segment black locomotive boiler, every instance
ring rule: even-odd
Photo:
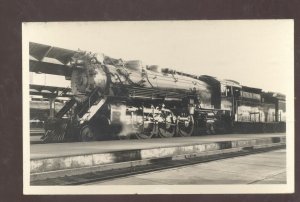
[[[68,51],[64,49],[54,48],[47,50],[46,45],[30,43],[30,55],[34,56],[41,51],[46,53],[35,64],[32,60],[30,70],[35,71],[40,70],[45,57],[51,57],[63,62],[62,66],[67,69],[65,73],[66,78],[71,80],[72,97],[54,117],[50,118],[45,126],[46,132],[42,138],[43,142],[56,142],[72,140],[83,141],[112,138],[127,139],[133,137],[144,139],[155,137],[189,136],[203,134],[227,133],[236,131],[240,132],[285,131],[285,96],[277,93],[265,93],[260,89],[243,86],[233,80],[220,80],[210,76],[202,76],[192,75],[166,68],[160,68],[156,65],[144,66],[139,60],[126,61],[105,56],[100,59],[94,54],[81,51]],[[67,112],[70,116],[64,117]]]

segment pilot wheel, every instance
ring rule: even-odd
[[[93,128],[91,126],[87,125],[85,125],[81,130],[80,135],[81,141],[84,142],[92,141],[96,140],[95,134]]]

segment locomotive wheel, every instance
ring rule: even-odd
[[[154,123],[153,125],[153,123],[149,123],[147,124],[143,123],[139,128],[140,128],[139,132],[135,133],[135,135],[137,139],[148,139],[152,138],[153,134]]]
[[[129,140],[130,138],[130,136],[128,135],[119,135],[118,138],[120,140]]]
[[[173,115],[172,113],[168,114],[162,114],[162,117],[161,117],[163,121],[158,123],[158,135],[163,138],[167,138],[172,137],[175,135],[176,131],[176,123],[175,125],[172,121]]]
[[[158,125],[158,129],[159,133],[158,133],[160,137],[165,138],[173,137],[175,135],[176,129],[175,125],[174,124],[166,123],[159,123]]]
[[[208,124],[207,127],[206,133],[209,135],[211,135],[216,134],[215,129],[213,124]]]
[[[184,137],[188,137],[192,135],[194,130],[194,120],[192,115],[187,118],[190,119],[186,122],[179,122],[178,125],[178,135]]]
[[[144,132],[140,132],[135,134],[138,140],[139,139],[148,139],[152,138],[153,134],[152,132],[147,133],[149,132],[146,133]]]
[[[211,125],[210,130],[212,135],[213,133],[213,135],[216,134],[215,128],[214,125]]]
[[[86,142],[95,140],[96,139],[95,136],[93,129],[92,130],[91,126],[87,125],[85,126],[81,129],[80,136],[82,142]]]

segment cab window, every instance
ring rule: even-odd
[[[223,96],[227,96],[227,90],[226,86],[222,85],[221,86],[221,95]]]
[[[231,86],[229,86],[221,85],[221,94],[224,98],[225,96],[228,97],[232,96]]]

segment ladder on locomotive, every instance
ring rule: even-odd
[[[61,118],[74,106],[76,102],[75,99],[71,98],[73,99],[71,99],[59,110],[55,116],[57,118]]]
[[[99,110],[102,107],[106,100],[106,97],[102,97],[101,99],[101,95],[99,93],[99,88],[95,88],[83,105],[79,110],[77,114],[79,115],[81,121],[80,125],[81,124],[84,122],[86,122],[92,119],[94,116]]]
[[[60,122],[65,114],[70,111],[72,107],[76,104],[76,101],[73,97],[72,99],[68,101],[65,105],[55,116],[57,124],[55,124],[53,128],[49,129],[45,132],[44,136],[41,137],[41,140],[46,143],[47,142],[60,142],[65,140],[66,131],[70,122]],[[82,117],[81,120],[88,121],[94,116],[101,107],[105,103],[106,99],[101,99],[101,98],[98,92],[98,88],[97,88],[92,91],[88,97],[88,99],[80,106],[79,107],[73,115],[70,116],[74,117],[78,117],[76,116]],[[61,125],[56,125],[58,124],[63,124]]]
[[[90,94],[87,99],[87,100],[83,102],[83,103],[77,110],[77,112],[75,112],[74,116],[79,115],[77,116],[82,117],[87,116],[87,114],[91,114],[93,116],[89,116],[89,119],[91,119],[104,103],[105,99],[101,99],[100,102],[96,103],[99,100],[100,96],[98,93],[98,88],[95,88]],[[67,102],[64,106],[65,107],[61,108],[55,116],[57,118],[61,118],[68,112],[69,112],[72,107],[76,104],[76,100],[73,98]]]

